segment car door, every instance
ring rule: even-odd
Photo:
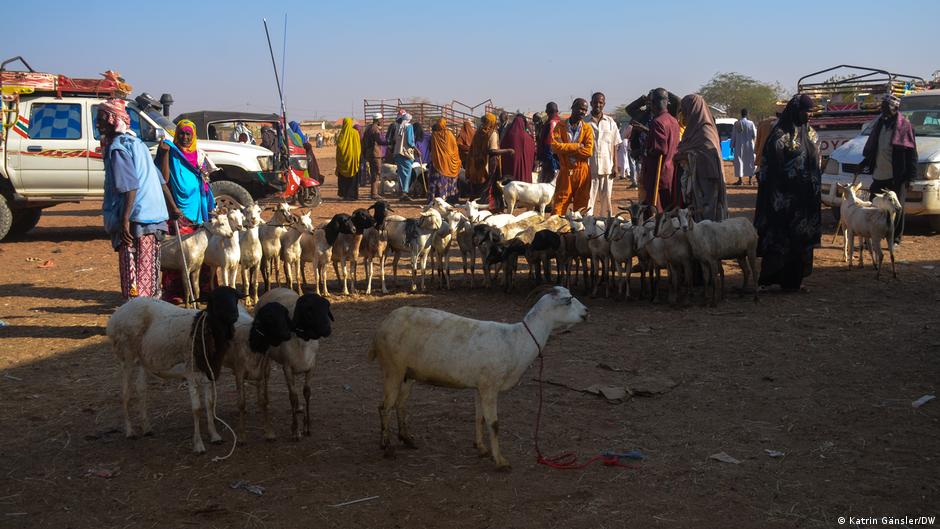
[[[87,193],[88,173],[87,134],[83,121],[85,101],[78,99],[57,99],[50,96],[31,100],[28,111],[26,136],[20,140],[19,161],[20,193],[26,196],[82,197]]]
[[[104,172],[103,157],[100,146],[100,137],[96,125],[96,117],[99,103],[95,102],[89,105],[89,120],[90,128],[88,148],[89,156],[88,185],[88,194],[92,196],[103,196],[104,180]],[[141,120],[139,112],[135,108],[128,106],[126,109],[131,120],[130,129],[140,137],[141,135]],[[148,124],[146,126],[153,127]]]

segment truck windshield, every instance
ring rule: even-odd
[[[163,115],[158,111],[154,109],[150,108],[145,111],[146,115],[152,119],[156,123],[167,131],[171,136],[175,134],[175,124]]]

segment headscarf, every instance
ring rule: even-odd
[[[303,132],[299,123],[296,121],[289,122],[289,127],[300,139],[300,144],[306,143],[308,140],[307,136]]]
[[[791,132],[803,125],[797,125],[798,120],[801,112],[810,112],[815,106],[813,99],[809,95],[797,93],[791,98],[782,112],[776,126],[787,132]]]
[[[514,149],[514,155],[504,154],[504,160],[510,168],[514,180],[531,183],[535,157],[535,143],[531,136],[526,129],[526,118],[517,114],[508,127],[500,145],[501,149]]]
[[[684,118],[686,128],[681,140],[678,145],[677,154],[689,153],[691,151],[697,151],[711,149],[719,153],[721,152],[720,140],[715,122],[705,101],[701,95],[697,94],[686,95],[681,101],[680,108],[681,114]]]
[[[468,159],[467,176],[470,181],[474,183],[482,183],[486,181],[489,176],[486,171],[489,154],[489,139],[491,135],[497,128],[497,123],[496,116],[491,113],[486,113],[483,118],[483,122],[480,128],[476,132],[472,140]]]
[[[437,122],[432,128],[430,152],[431,161],[434,167],[440,175],[450,177],[456,177],[461,167],[461,163],[456,139],[454,135],[446,126],[446,120],[440,117]]]
[[[178,122],[176,127],[177,131],[182,130],[187,130],[191,133],[192,141],[188,147],[184,147],[174,140],[175,145],[180,149],[186,159],[190,162],[193,167],[199,167],[198,159],[197,144],[196,129],[195,125],[191,120],[183,119]]]
[[[352,118],[344,117],[342,128],[336,140],[336,167],[337,175],[345,177],[352,177],[358,174],[360,167],[361,144],[358,132],[353,127],[353,122]]]
[[[460,132],[456,139],[457,146],[462,151],[469,152],[475,130],[475,129],[470,119],[464,121]]]
[[[115,129],[114,135],[121,134],[127,132],[130,122],[130,117],[126,110],[126,102],[122,99],[112,98],[103,102],[98,105],[98,113],[105,115],[109,124],[113,125]],[[100,134],[100,143],[102,150],[109,145],[114,136]]]
[[[307,162],[307,168],[305,172],[306,177],[314,179],[322,184],[323,182],[316,157],[314,152],[313,147],[309,140],[303,144]]]
[[[897,118],[891,140],[891,144],[896,147],[915,149],[916,145],[914,133],[910,121],[898,112]],[[884,99],[893,109],[899,109],[901,101],[897,96],[890,93],[885,95]]]

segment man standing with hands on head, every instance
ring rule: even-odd
[[[910,121],[899,112],[900,99],[892,94],[887,94],[883,99],[881,107],[882,113],[872,129],[863,151],[862,167],[871,169],[873,179],[869,189],[870,196],[888,190],[894,191],[902,207],[902,211],[897,216],[895,222],[895,245],[900,245],[904,224],[903,208],[907,192],[907,183],[916,177],[917,152],[914,133]]]
[[[594,151],[594,140],[593,129],[583,121],[588,112],[588,102],[582,98],[576,98],[572,104],[570,118],[554,127],[552,139],[552,151],[557,155],[560,165],[556,183],[552,206],[553,213],[560,216],[564,215],[570,206],[577,210],[587,207],[590,196],[590,172],[589,161]]]
[[[645,191],[644,204],[656,206],[659,211],[671,209],[674,205],[678,205],[673,158],[677,151],[680,134],[678,121],[668,112],[669,94],[664,88],[657,88],[650,93],[650,106],[652,117],[647,138],[645,153],[642,165],[642,187]]]
[[[621,142],[618,126],[613,118],[603,113],[606,101],[605,95],[598,91],[591,96],[591,113],[584,121],[591,126],[595,141],[594,151],[589,164],[590,169],[591,183],[587,214],[598,216],[606,216],[611,213],[612,208],[611,199],[614,176],[620,173],[617,158],[618,147]]]

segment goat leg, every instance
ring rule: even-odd
[[[304,373],[304,381],[303,394],[305,402],[304,417],[304,425],[303,436],[311,436],[310,423],[311,423],[310,416],[310,401],[311,391],[310,384],[311,370]]]

